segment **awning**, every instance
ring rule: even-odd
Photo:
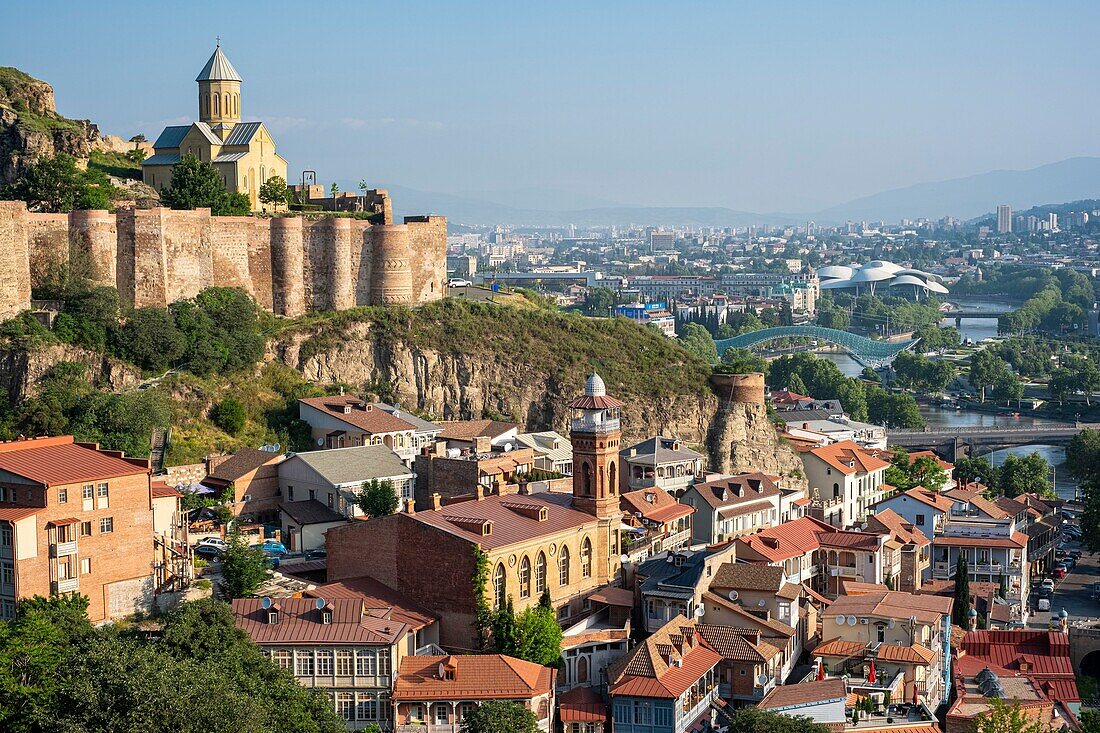
[[[80,520],[77,518],[64,518],[62,519],[57,519],[51,520],[47,522],[47,527],[65,526],[79,523]]]

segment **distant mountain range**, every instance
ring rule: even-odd
[[[802,224],[808,220],[827,225],[859,220],[895,222],[907,217],[936,219],[949,215],[963,220],[984,216],[1005,202],[1018,211],[1045,202],[1100,198],[1100,157],[1077,157],[1027,170],[998,170],[962,178],[916,184],[871,195],[815,212],[795,213],[756,213],[724,207],[652,207],[624,205],[549,188],[525,188],[503,191],[485,191],[469,197],[415,189],[393,184],[387,186],[392,196],[396,215],[434,213],[443,214],[456,223],[475,225],[502,224],[540,226],[578,225],[731,226]]]

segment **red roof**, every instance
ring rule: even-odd
[[[814,456],[845,475],[849,475],[859,472],[866,473],[885,468],[890,465],[888,461],[883,460],[871,452],[866,450],[851,440],[847,440],[823,446],[802,450],[803,455],[807,453]]]
[[[601,696],[593,688],[581,686],[571,689],[559,696],[559,717],[562,722],[595,723],[605,722],[607,718],[607,708]]]
[[[939,493],[918,486],[901,493],[942,512],[948,512],[954,504],[950,499]]]
[[[45,508],[40,507],[34,507],[15,504],[14,503],[2,502],[0,505],[0,521],[17,521],[36,514]]]
[[[621,494],[620,499],[620,507],[624,512],[633,516],[637,513],[641,513],[643,518],[658,523],[664,524],[694,513],[694,508],[685,504],[681,504],[664,490],[658,487],[651,487]]]
[[[1067,635],[1060,632],[1041,630],[985,630],[968,632],[963,638],[962,649],[967,653],[955,659],[957,672],[969,676],[975,675],[988,665],[996,673],[1008,676],[1023,674],[1031,676],[1066,675],[1072,680],[1074,675]]]
[[[299,402],[361,430],[366,434],[378,434],[415,431],[414,425],[378,407],[372,403],[366,403],[361,399],[353,395],[339,395],[314,398],[301,398]],[[350,412],[344,413],[345,407],[350,407]]]
[[[150,485],[151,494],[152,498],[181,497],[182,493],[173,487],[162,481],[153,481]]]
[[[371,577],[361,576],[322,585],[304,592],[307,597],[330,600],[341,599],[354,599],[360,601],[364,609],[373,615],[388,611],[389,617],[396,621],[407,624],[417,631],[436,622],[439,618],[432,612],[425,609],[403,595]]]
[[[1009,537],[974,537],[943,535],[938,535],[935,541],[936,546],[973,547],[1002,547],[1022,549],[1027,546],[1027,536],[1021,532],[1015,532]]]
[[[552,669],[534,663],[500,654],[453,656],[409,656],[402,659],[394,684],[393,700],[512,699],[530,698],[551,692],[554,674]]]
[[[724,659],[707,643],[697,629],[694,621],[690,621],[681,615],[674,618],[609,667],[610,693],[614,695],[676,699]]]
[[[597,396],[583,395],[574,399],[568,403],[569,407],[575,409],[612,409],[624,407],[624,403],[619,400],[612,397],[604,396]]]
[[[763,530],[755,534],[739,537],[737,541],[739,547],[738,556],[741,557],[740,548],[748,549],[773,562],[782,561],[793,557],[797,557],[819,548],[820,544],[819,535],[824,532],[837,532],[834,527],[810,517],[803,518]]]
[[[449,504],[438,510],[419,511],[412,515],[402,515],[478,544],[484,549],[497,548],[568,530],[580,529],[597,521],[593,515],[572,508],[572,495],[551,492],[529,495],[494,495],[478,500]],[[541,506],[547,509],[545,520],[539,521],[537,511]],[[483,534],[481,529],[487,521],[492,522],[490,534]]]
[[[51,486],[95,481],[123,476],[149,474],[147,462],[122,458],[122,454],[114,451],[100,451],[86,444],[76,444],[72,436],[58,436],[0,443],[0,469],[28,479],[45,486]]]
[[[408,625],[387,617],[367,614],[360,600],[352,599],[340,599],[328,600],[325,608],[332,611],[331,623],[326,624],[322,622],[320,609],[316,607],[316,599],[304,598],[286,598],[270,599],[279,615],[276,624],[268,623],[266,610],[262,607],[263,598],[245,598],[232,601],[236,625],[245,631],[256,644],[349,644],[390,645],[395,643],[410,630]]]

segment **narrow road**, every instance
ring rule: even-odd
[[[1029,626],[1047,628],[1052,613],[1057,614],[1064,608],[1069,614],[1071,621],[1090,618],[1100,621],[1100,602],[1092,599],[1090,585],[1100,581],[1100,558],[1095,554],[1087,552],[1080,543],[1068,542],[1067,549],[1080,549],[1084,553],[1078,563],[1064,579],[1058,581],[1052,599],[1050,612],[1034,612]],[[1037,596],[1032,593],[1032,607],[1036,608]]]

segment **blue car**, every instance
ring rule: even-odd
[[[282,543],[275,540],[266,540],[261,544],[257,546],[269,555],[280,556],[287,554],[287,548]]]

